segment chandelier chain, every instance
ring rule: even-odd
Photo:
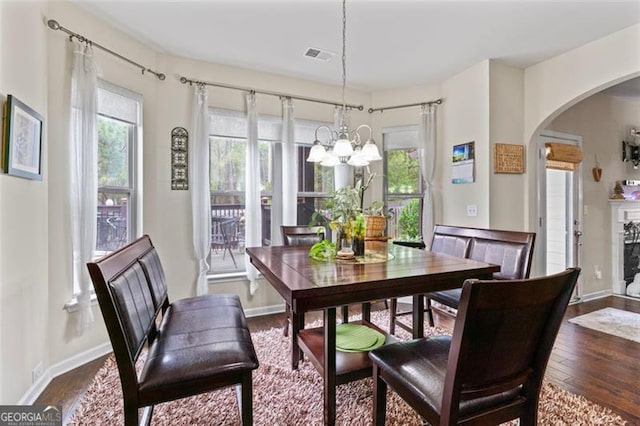
[[[343,0],[343,5],[342,9],[343,15],[342,26],[343,24],[342,39],[342,105],[342,109],[343,115],[346,110],[345,96],[346,78],[346,0]]]

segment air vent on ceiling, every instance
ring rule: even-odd
[[[324,61],[329,61],[334,55],[335,57],[335,53],[328,51],[315,48],[308,48],[306,52],[305,51],[304,56]]]

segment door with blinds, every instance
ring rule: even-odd
[[[571,266],[580,266],[582,226],[582,189],[581,166],[582,160],[581,137],[546,131],[540,135],[538,145],[538,223],[537,242],[538,258],[542,273],[547,275],[559,272]],[[580,297],[579,286],[575,296]]]

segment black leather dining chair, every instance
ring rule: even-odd
[[[547,363],[567,306],[580,272],[580,268],[570,268],[563,272],[552,276],[520,280],[490,281],[468,280],[464,283],[453,335],[418,339],[386,345],[369,353],[373,362],[374,398],[373,418],[375,425],[385,425],[387,386],[394,391],[431,425],[496,425],[516,418],[520,418],[520,425],[536,425],[539,396]]]

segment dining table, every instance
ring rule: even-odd
[[[424,332],[424,293],[460,287],[465,279],[474,278],[485,279],[501,269],[498,265],[491,264],[403,246],[377,242],[376,244],[367,244],[364,257],[347,260],[320,260],[309,257],[309,247],[288,246],[248,247],[246,251],[252,264],[283,298],[291,308],[292,320],[300,331],[291,335],[291,367],[296,370],[304,354],[323,377],[324,425],[334,425],[336,421],[336,386],[371,376],[372,365],[367,352],[344,352],[336,349],[336,307],[352,304],[362,304],[362,320],[357,322],[384,333],[386,345],[398,340],[370,321],[370,301],[413,296],[413,338],[422,337]],[[323,310],[323,323],[321,327],[305,328],[304,314],[313,310]]]

